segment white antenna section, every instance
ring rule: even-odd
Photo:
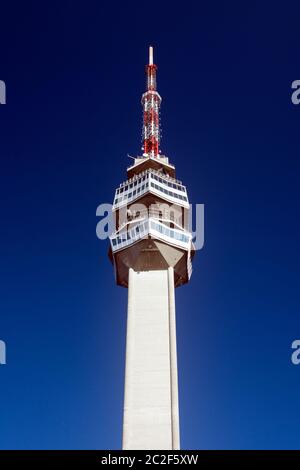
[[[153,65],[153,48],[151,45],[149,48],[149,65]]]

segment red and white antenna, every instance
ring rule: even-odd
[[[143,145],[144,155],[151,157],[158,157],[160,152],[159,148],[160,140],[160,119],[159,115],[161,102],[162,100],[156,89],[156,75],[157,67],[153,62],[153,47],[149,46],[149,63],[146,67],[147,85],[147,91],[142,95],[143,117]]]

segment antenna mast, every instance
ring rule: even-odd
[[[160,134],[160,107],[162,99],[156,89],[156,75],[157,67],[153,62],[153,47],[149,46],[149,62],[146,66],[146,74],[147,80],[146,84],[147,90],[142,96],[143,116],[143,145],[144,155],[150,157],[158,157],[160,152],[159,147],[161,135]]]

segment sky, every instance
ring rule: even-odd
[[[140,99],[145,87],[144,69],[149,44],[153,45],[158,71],[158,90],[162,96],[162,150],[176,166],[177,176],[187,187],[190,203],[205,203],[205,247],[196,253],[191,283],[176,290],[181,448],[188,449],[299,449],[300,390],[300,367],[291,363],[291,342],[300,338],[299,295],[300,254],[299,141],[300,107],[291,103],[291,83],[300,78],[299,47],[299,5],[296,1],[276,2],[267,1],[161,2],[34,1],[6,2],[1,4],[0,55],[0,79],[6,82],[7,104],[0,107],[0,339],[7,343],[7,365],[0,365],[0,449],[117,449],[121,448],[127,290],[115,285],[113,269],[108,258],[108,240],[100,241],[96,236],[96,207],[103,202],[112,202],[115,189],[126,178],[127,154],[140,155],[142,114]]]

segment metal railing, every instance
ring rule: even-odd
[[[131,202],[140,197],[147,192],[151,191],[155,193],[156,192],[164,198],[172,202],[176,202],[177,204],[187,206],[188,204],[188,200],[185,186],[184,186],[178,181],[153,169],[148,169],[124,183],[117,189],[114,200],[113,207],[115,209]],[[124,188],[122,192],[120,190]]]
[[[186,250],[190,250],[191,246],[192,235],[189,232],[175,228],[168,227],[164,224],[160,222],[157,218],[150,217],[140,221],[133,227],[127,230],[123,229],[124,230],[119,229],[118,232],[113,233],[110,237],[111,246],[113,251],[117,251],[139,241],[141,239],[149,236],[149,235]]]

